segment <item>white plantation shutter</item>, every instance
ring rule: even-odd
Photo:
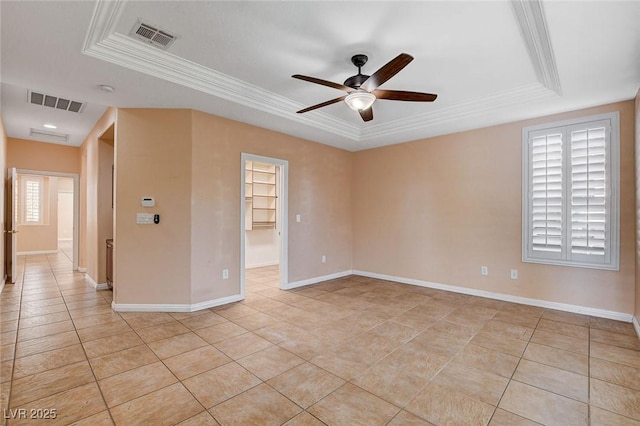
[[[532,138],[530,142],[531,158],[531,225],[531,236],[532,250],[539,252],[560,253],[562,245],[562,209],[563,205],[562,192],[562,133],[543,134]]]
[[[27,178],[25,181],[24,198],[25,196],[25,223],[41,223],[41,181]]]
[[[523,129],[523,261],[612,269],[619,269],[618,186],[619,179],[618,148],[618,113]]]

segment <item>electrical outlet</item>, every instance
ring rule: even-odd
[[[481,274],[484,276],[488,276],[488,267],[486,266],[481,266]]]
[[[518,279],[518,271],[514,269],[511,270],[511,276],[510,274],[511,279]]]
[[[229,277],[229,270],[227,269],[223,269],[222,274],[222,278],[224,279],[228,279]]]
[[[301,216],[300,214],[296,214],[296,222],[301,222]]]
[[[321,259],[322,263],[326,263],[326,257],[324,254]]]

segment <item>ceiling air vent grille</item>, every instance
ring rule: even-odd
[[[55,142],[68,142],[69,138],[68,134],[59,133],[30,128],[30,137],[40,139],[44,139]]]
[[[130,32],[130,36],[159,48],[166,50],[177,38],[177,36],[170,33],[155,26],[139,21],[138,20]]]
[[[27,91],[27,99],[29,103],[76,113],[80,113],[85,103],[57,97],[32,91]]]

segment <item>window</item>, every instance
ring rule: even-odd
[[[22,223],[26,225],[34,225],[43,223],[43,193],[44,191],[43,178],[36,176],[22,176]]]
[[[523,261],[529,262],[619,270],[619,112],[525,128],[523,128]]]

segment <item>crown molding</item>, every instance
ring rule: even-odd
[[[560,85],[541,2],[537,0],[515,0],[512,5],[539,82],[529,84],[491,95],[443,107],[436,110],[378,124],[354,124],[319,111],[309,114],[297,114],[293,112],[305,106],[285,97],[151,46],[116,32],[115,28],[128,0],[99,0],[96,4],[83,47],[83,53],[89,56],[227,100],[235,103],[309,126],[357,142],[363,142],[384,137],[397,137],[407,133],[437,128],[439,134],[461,131],[464,125],[461,120],[485,117],[490,112],[560,94]]]
[[[523,37],[529,55],[538,80],[543,85],[557,94],[562,95],[560,80],[550,39],[542,3],[540,0],[512,0],[510,3]]]

